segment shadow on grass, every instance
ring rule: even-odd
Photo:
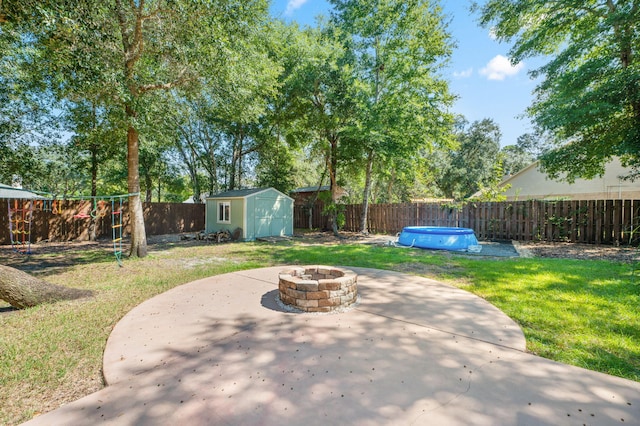
[[[13,252],[3,257],[3,261],[6,265],[31,274],[41,276],[46,276],[63,272],[69,268],[79,265],[110,262],[117,263],[112,249],[100,248],[82,249],[76,248],[69,250],[61,250],[56,253],[42,253],[22,254]]]

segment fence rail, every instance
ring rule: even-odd
[[[72,201],[58,201],[53,204],[47,204],[37,200],[24,203],[34,203],[32,213],[29,240],[35,242],[46,240],[53,241],[89,240],[90,228],[94,223],[96,238],[112,238],[112,211],[110,202],[105,202],[95,207],[90,200]],[[196,232],[205,229],[205,204],[159,203],[143,203],[143,209],[145,221],[145,227],[147,235],[157,235],[186,232]],[[0,244],[10,244],[9,221],[9,201],[15,204],[15,200],[0,199]],[[124,202],[122,215],[123,235],[130,235],[130,225],[128,203]],[[119,224],[120,215],[116,215],[115,218]],[[23,207],[23,201],[19,201],[19,208]],[[24,204],[25,208],[30,209],[29,204]],[[119,208],[116,203],[115,209]]]
[[[406,226],[449,226],[472,228],[480,240],[559,241],[599,244],[638,244],[640,233],[634,231],[640,227],[640,200],[588,200],[554,201],[530,200],[528,201],[469,203],[460,208],[444,203],[422,203],[376,204],[370,205],[368,217],[368,228],[370,232],[388,234],[398,233]],[[347,231],[359,231],[362,207],[358,204],[344,205],[345,224],[343,228]],[[299,216],[294,214],[296,221],[294,227],[308,228],[308,222],[298,220]],[[317,217],[321,209],[316,208],[314,213]]]

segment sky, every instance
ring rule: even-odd
[[[443,71],[443,77],[449,81],[451,92],[458,97],[452,112],[463,115],[469,122],[491,117],[499,126],[502,134],[501,146],[514,145],[519,136],[532,130],[530,120],[523,116],[533,99],[532,93],[536,84],[527,73],[543,64],[539,60],[524,61],[513,67],[507,59],[510,45],[498,42],[492,38],[489,30],[480,27],[477,23],[477,17],[469,13],[470,0],[441,0],[442,7],[449,20],[449,31],[457,46],[454,50],[449,66]],[[329,14],[331,6],[325,0],[272,0],[271,15],[289,22],[295,21],[302,25],[314,26],[316,16]]]

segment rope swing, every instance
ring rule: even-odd
[[[8,213],[9,231],[12,248],[17,252],[25,254],[31,254],[31,228],[34,205],[41,211],[47,211],[54,215],[62,214],[61,201],[54,197],[47,199],[43,198],[37,201],[22,199],[8,199]],[[110,213],[111,219],[113,253],[118,264],[122,268],[123,240],[123,206],[126,198],[140,194],[134,194],[126,194],[102,196],[78,197],[64,198],[68,200],[87,201],[71,216],[75,219],[90,219],[104,218]]]
[[[111,199],[111,214],[112,236],[114,255],[119,266],[122,267],[122,240],[123,216],[122,212],[123,200],[124,197],[119,197],[117,204],[115,198]]]
[[[31,254],[30,246],[31,242],[31,226],[33,214],[33,201],[14,199],[15,200],[8,199],[8,213],[10,237],[12,248],[17,252],[25,254]]]

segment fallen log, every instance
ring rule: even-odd
[[[92,296],[93,292],[89,290],[70,288],[53,284],[37,278],[25,272],[4,265],[0,265],[0,299],[6,301],[12,306],[19,309],[36,306],[45,303],[50,303],[65,300],[73,300]]]

